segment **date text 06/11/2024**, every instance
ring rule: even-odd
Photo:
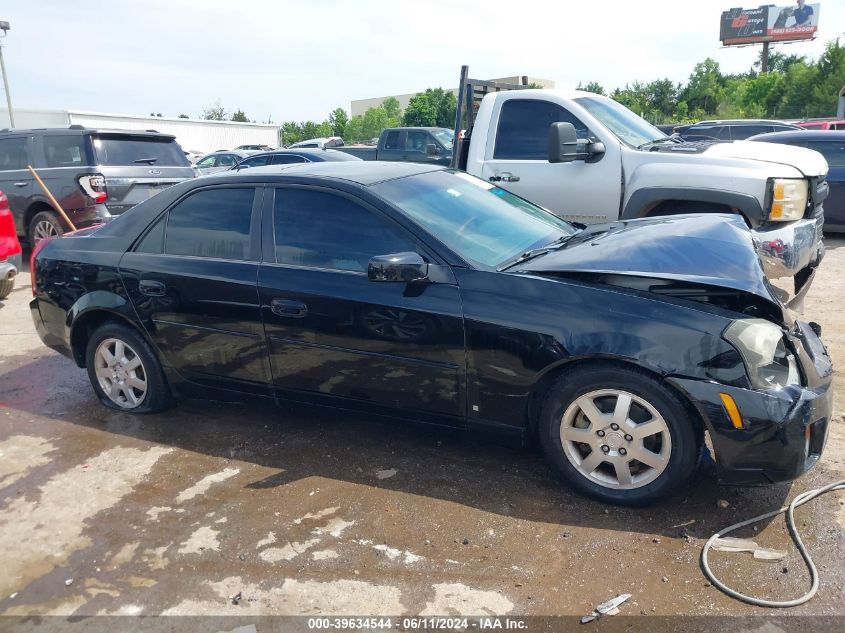
[[[310,630],[358,630],[362,629],[389,630],[452,630],[465,631],[470,629],[485,630],[522,630],[527,628],[527,623],[523,620],[516,618],[484,617],[473,618],[457,617],[405,617],[398,619],[383,617],[320,617],[308,619],[307,625]]]

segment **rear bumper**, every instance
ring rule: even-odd
[[[816,464],[825,446],[833,409],[832,366],[823,345],[807,324],[800,324],[795,337],[790,337],[804,374],[806,386],[794,386],[768,391],[738,388],[705,381],[676,378],[668,379],[674,386],[687,394],[700,413],[710,434],[716,458],[718,476],[721,483],[739,485],[759,485],[793,480]],[[741,414],[744,428],[735,429],[721,402],[720,393],[726,393],[733,398]]]
[[[69,358],[73,358],[71,347],[68,338],[66,328],[61,324],[62,322],[59,318],[47,319],[43,318],[39,306],[40,302],[38,298],[34,298],[29,304],[31,316],[36,330],[40,338],[45,345],[50,348]],[[52,307],[45,304],[45,309]],[[58,316],[58,312],[52,316]]]
[[[0,280],[12,279],[19,274],[22,268],[22,253],[18,253],[7,258],[7,259],[0,261]]]

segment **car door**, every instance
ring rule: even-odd
[[[465,422],[465,361],[463,324],[459,291],[447,266],[437,266],[445,275],[435,283],[370,282],[367,275],[368,260],[375,255],[417,251],[434,264],[438,260],[382,210],[348,194],[312,187],[275,188],[273,199],[265,200],[263,261],[259,274],[259,291],[275,388],[281,398],[300,400],[326,400],[352,408],[366,407],[427,421],[461,425]]]
[[[391,161],[400,161],[404,160],[405,153],[404,144],[404,139],[405,133],[398,130],[387,131],[385,136],[384,147],[378,149],[378,160]]]
[[[209,386],[222,386],[250,392],[269,393],[270,372],[258,299],[257,282],[260,254],[260,208],[264,188],[238,184],[194,189],[171,206],[151,227],[135,247],[123,256],[120,266],[124,284],[141,320],[163,357],[164,362],[189,380]]]
[[[845,227],[845,141],[827,140],[815,140],[804,143],[807,148],[820,152],[828,162],[829,169],[827,179],[829,187],[829,194],[824,203],[825,224],[829,226]]]
[[[494,110],[493,119],[499,121],[498,126],[491,128],[487,141],[482,178],[550,210],[564,219],[588,223],[606,222],[617,219],[621,194],[620,174],[621,168],[621,154],[618,143],[613,139],[597,139],[604,141],[607,151],[596,160],[577,160],[567,163],[549,163],[548,158],[549,127],[556,122],[568,122],[574,125],[579,139],[589,138],[592,134],[587,125],[561,105],[545,100],[514,98],[501,100],[496,106],[498,113]]]
[[[426,145],[433,142],[428,132],[421,130],[408,130],[405,135],[405,140],[404,144],[405,150],[404,160],[411,162],[431,162],[427,159],[426,150]]]
[[[0,142],[0,190],[6,194],[13,216],[18,235],[25,236],[28,227],[24,225],[24,215],[29,203],[29,199],[33,194],[33,178],[26,166],[35,164],[32,158],[33,148],[33,140],[31,136],[23,135],[4,135]]]

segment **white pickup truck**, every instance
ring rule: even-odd
[[[620,104],[606,97],[580,91],[539,89],[468,79],[466,66],[462,70],[456,121],[456,139],[461,137],[451,164],[547,208],[564,219],[587,224],[682,213],[728,213],[741,215],[752,230],[766,274],[771,279],[795,277],[793,307],[798,308],[824,252],[822,237],[823,201],[828,194],[826,160],[817,152],[792,146],[741,141],[732,143],[683,143],[666,135]]]

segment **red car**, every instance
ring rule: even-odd
[[[13,218],[6,195],[0,190],[0,300],[5,299],[13,289],[16,276],[22,267],[22,250],[17,235]]]

